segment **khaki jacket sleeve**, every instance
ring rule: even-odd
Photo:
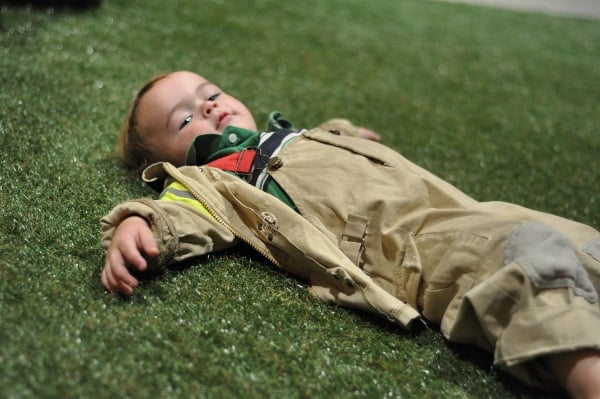
[[[123,203],[114,208],[110,213],[101,219],[101,245],[106,250],[110,244],[116,228],[127,217],[137,215],[147,220],[153,232],[161,254],[156,258],[149,260],[148,271],[154,271],[175,263],[194,257],[217,251],[226,249],[236,244],[236,238],[228,229],[209,216],[201,213],[184,203],[146,199],[140,199]]]

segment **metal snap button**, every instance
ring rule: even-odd
[[[278,158],[277,156],[270,159],[269,160],[267,164],[267,168],[273,170],[275,170],[281,168],[283,165],[283,161],[279,156]]]

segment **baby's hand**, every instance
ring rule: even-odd
[[[373,131],[364,127],[358,125],[358,129],[360,137],[370,140],[379,142],[381,139],[380,135]]]
[[[101,277],[104,287],[111,292],[120,292],[127,296],[131,296],[139,281],[130,273],[130,268],[134,268],[140,271],[146,270],[147,266],[147,262],[142,253],[150,257],[155,257],[159,255],[159,250],[152,232],[145,219],[138,216],[132,216],[123,220],[116,229],[114,233],[113,238],[107,250],[104,268]]]

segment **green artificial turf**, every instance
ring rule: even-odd
[[[311,126],[338,115],[381,132],[384,142],[480,200],[509,200],[600,227],[599,165],[600,143],[600,21],[562,18],[419,0],[193,1],[105,0],[98,9],[77,10],[0,5],[0,398],[13,398],[304,397],[327,398],[530,398],[544,396],[529,390],[491,367],[491,358],[477,350],[447,344],[433,328],[409,332],[364,314],[320,303],[308,295],[305,284],[277,270],[248,250],[210,256],[145,280],[131,300],[104,292],[98,277],[104,260],[98,241],[99,219],[121,200],[153,194],[112,156],[118,129],[135,89],[156,73],[187,68],[201,73],[244,101],[260,121],[275,108],[299,126]]]

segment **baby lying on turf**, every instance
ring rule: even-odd
[[[196,73],[181,71],[157,77],[142,87],[130,109],[120,140],[121,157],[130,166],[144,169],[143,179],[161,192],[158,200],[141,199],[120,204],[102,220],[102,243],[107,253],[101,281],[108,290],[131,296],[138,283],[131,271],[144,272],[245,242],[275,264],[308,281],[311,293],[324,300],[375,313],[408,328],[417,319],[439,324],[442,334],[451,341],[476,345],[494,354],[494,364],[529,385],[551,389],[559,384],[574,397],[600,397],[600,233],[593,228],[560,217],[501,202],[478,202],[375,140],[379,137],[368,129],[355,127],[345,120],[333,120],[311,130],[297,129],[277,113],[271,113],[266,131],[258,133],[253,116],[242,103]]]

